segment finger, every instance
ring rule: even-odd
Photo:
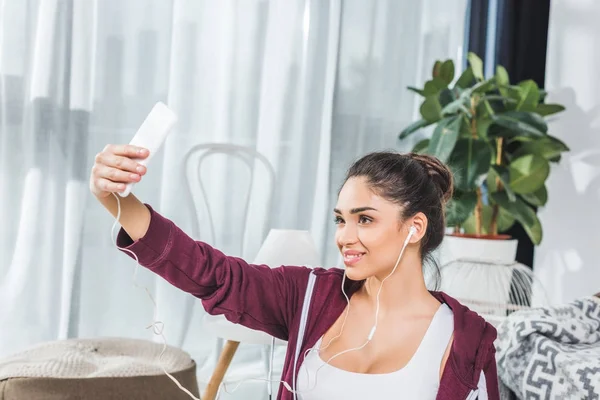
[[[113,154],[130,158],[136,158],[140,159],[146,158],[149,154],[149,150],[145,148],[138,146],[126,144],[127,145],[107,145],[105,148],[105,152],[109,152]]]
[[[109,152],[104,152],[99,154],[96,158],[96,163],[102,166],[108,166],[113,168],[143,175],[146,171],[145,167],[137,162],[129,158],[121,156],[115,155]]]
[[[121,192],[125,190],[126,184],[122,183],[113,182],[107,179],[101,178],[100,178],[96,180],[96,187],[105,192]]]
[[[103,178],[109,180],[113,182],[122,183],[139,182],[141,179],[141,174],[133,173],[104,165],[100,165],[96,170],[95,175],[98,178]]]

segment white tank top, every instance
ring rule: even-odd
[[[299,371],[297,382],[298,398],[302,400],[325,400],[338,399],[353,400],[376,399],[380,400],[401,398],[406,399],[435,400],[439,386],[440,368],[442,359],[454,329],[453,316],[452,311],[446,304],[442,304],[436,312],[417,350],[406,366],[395,372],[380,374],[365,374],[346,371],[327,364],[321,359],[318,353],[322,339],[315,344],[315,350],[309,352]]]

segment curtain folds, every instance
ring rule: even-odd
[[[155,102],[164,101],[179,115],[179,122],[141,184],[134,189],[137,196],[190,232],[191,211],[183,206],[183,156],[192,145],[209,142],[233,143],[254,148],[268,157],[277,174],[274,204],[269,212],[272,228],[309,229],[322,251],[324,266],[337,264],[331,212],[344,171],[353,159],[368,151],[383,148],[409,149],[413,142],[397,144],[397,132],[416,117],[418,102],[404,87],[423,84],[435,59],[451,58],[461,66],[466,0],[451,3],[443,0],[366,2],[359,0],[224,0],[220,2],[191,0],[0,0],[0,242],[0,357],[43,341],[70,337],[121,336],[152,339],[152,332],[144,328],[153,320],[152,305],[143,290],[133,287],[134,263],[117,251],[110,239],[111,217],[89,196],[88,179],[94,155],[109,143],[127,143]],[[202,173],[207,174],[214,217],[220,227],[213,238],[202,232],[200,237],[232,255],[253,258],[267,232],[237,232],[243,209],[237,205],[249,178],[240,165],[215,156]],[[200,365],[209,357],[214,339],[202,330],[202,309],[198,305],[188,315],[183,311],[186,296],[142,269],[136,279],[155,293],[168,342],[190,351]],[[266,216],[258,210],[265,196],[256,177],[251,210],[249,230]],[[233,366],[250,363],[259,353],[257,348],[242,349]],[[245,385],[230,398],[243,398],[250,386]]]

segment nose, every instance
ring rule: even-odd
[[[338,244],[342,247],[351,245],[357,243],[358,241],[357,229],[355,225],[346,223],[346,224],[339,226],[337,234],[338,240]]]

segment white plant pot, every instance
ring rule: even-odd
[[[496,324],[503,319],[506,313],[503,305],[508,304],[513,273],[512,266],[515,262],[518,241],[514,239],[500,240],[461,237],[446,235],[437,255],[438,262],[441,269],[441,281],[440,289],[480,314],[490,322]]]
[[[512,263],[516,258],[518,240],[514,239],[501,240],[463,237],[446,235],[440,247],[438,255],[438,259],[441,266],[453,261],[460,260],[483,261],[501,263]]]

